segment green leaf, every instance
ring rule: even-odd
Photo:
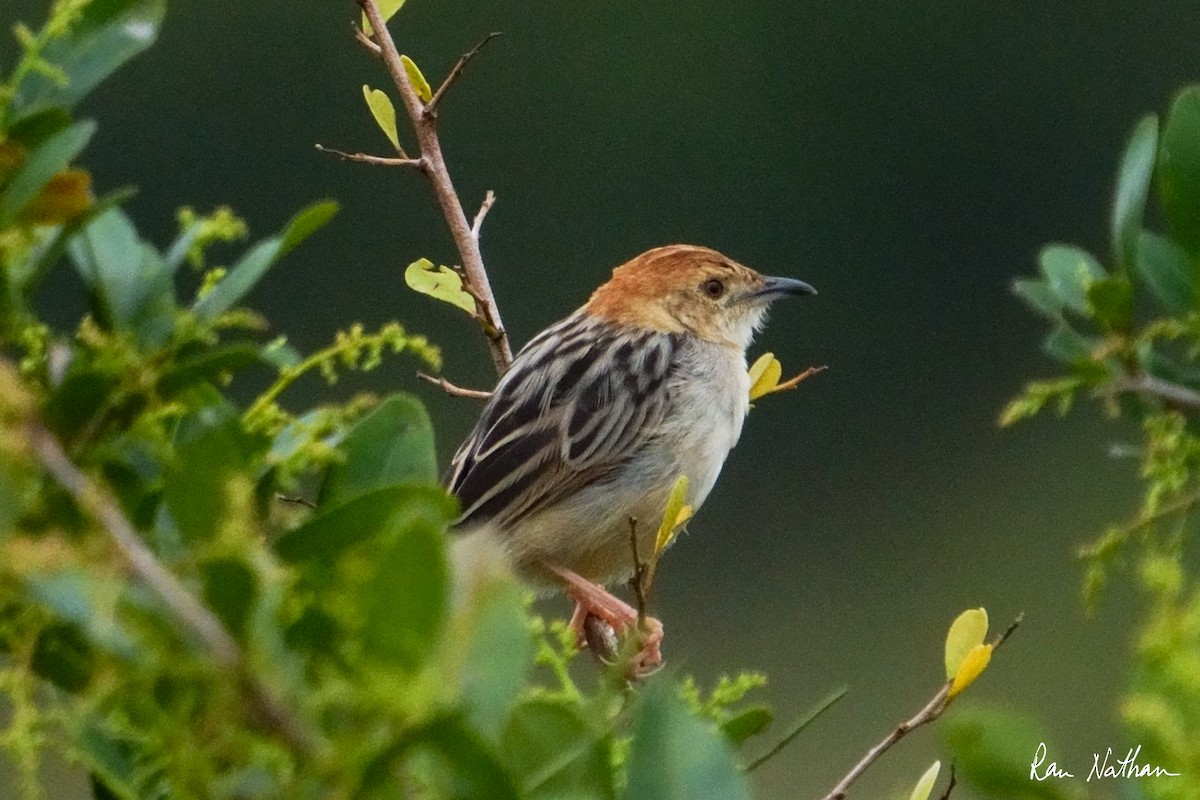
[[[769,707],[759,705],[746,708],[720,725],[721,731],[734,747],[740,745],[750,738],[763,732],[774,721],[774,713]]]
[[[422,665],[431,653],[444,620],[448,598],[449,578],[445,552],[444,524],[427,520],[407,521],[396,515],[391,521],[390,530],[384,534],[392,539],[375,562],[375,573],[363,591],[369,616],[363,634],[366,653],[384,665],[412,671]]]
[[[963,611],[952,623],[948,631],[944,647],[944,659],[947,679],[953,678],[967,655],[972,649],[983,642],[988,630],[988,616],[984,607]]]
[[[389,96],[381,90],[373,89],[364,84],[362,88],[365,101],[374,119],[379,127],[387,137],[395,149],[400,149],[395,108]]]
[[[1145,284],[1168,312],[1176,315],[1185,313],[1192,308],[1196,293],[1194,288],[1191,261],[1186,252],[1167,238],[1144,231],[1139,238],[1135,264],[1137,272]]]
[[[91,646],[77,626],[56,621],[48,625],[39,632],[31,658],[30,665],[35,673],[67,692],[76,693],[85,689],[92,673],[93,655]]]
[[[32,151],[0,192],[0,228],[8,227],[16,218],[38,195],[54,176],[64,170],[84,148],[96,130],[96,122],[84,119],[51,136]]]
[[[79,273],[91,290],[99,306],[97,310],[101,321],[115,330],[131,330],[136,332],[140,341],[146,344],[160,344],[171,331],[174,302],[174,289],[161,257],[152,247],[141,240],[129,219],[119,208],[113,208],[93,220],[68,246],[68,251]]]
[[[455,797],[487,798],[487,800],[517,800],[520,796],[509,773],[486,743],[458,717],[442,717],[414,731],[414,740],[437,751],[447,763],[456,776],[470,785],[475,791],[455,795]]]
[[[397,394],[391,396],[356,423],[341,443],[340,448],[346,459],[329,467],[319,495],[318,504],[322,506],[336,506],[366,492],[396,484],[437,485],[437,468],[432,424],[423,405],[410,395]]]
[[[251,442],[242,430],[239,418],[230,407],[222,406],[208,406],[181,422],[176,434],[176,460],[164,477],[163,498],[178,531],[184,540],[197,541],[213,538],[228,513],[230,480],[239,474],[248,475],[253,472],[251,461],[254,449]]]
[[[66,251],[70,242],[95,219],[124,202],[136,193],[131,189],[125,188],[115,191],[93,202],[89,208],[66,224],[59,227],[51,239],[42,245],[34,248],[27,259],[13,265],[10,273],[14,286],[27,297],[58,262]]]
[[[1068,325],[1064,323],[1054,329],[1043,342],[1042,349],[1049,356],[1054,359],[1067,364],[1072,364],[1090,360],[1094,347],[1094,343]]]
[[[42,52],[43,59],[57,67],[68,77],[65,85],[35,71],[27,75],[18,87],[9,110],[8,124],[12,124],[37,112],[53,106],[71,107],[126,61],[149,47],[156,39],[165,11],[165,0],[92,0],[65,36],[51,41]]]
[[[514,711],[501,737],[501,749],[504,760],[520,781],[523,798],[530,800],[556,800],[561,797],[576,800],[612,800],[616,795],[612,782],[609,741],[595,732],[575,709],[562,703],[537,699],[524,702]]]
[[[253,568],[235,558],[217,558],[204,563],[201,568],[204,590],[204,602],[221,620],[227,629],[237,637],[242,637],[246,629],[246,625],[258,596],[258,580]]]
[[[525,610],[525,591],[509,575],[490,573],[476,574],[464,583],[463,566],[456,558],[456,586],[465,583],[465,601],[456,610],[453,642],[465,642],[460,681],[463,705],[473,726],[490,737],[496,738],[525,684],[525,677],[533,664],[534,644]]]
[[[59,572],[29,576],[26,580],[30,595],[51,610],[60,620],[72,624],[89,639],[92,644],[127,662],[135,662],[145,656],[137,642],[114,613],[108,600],[114,595],[115,587],[79,570],[64,570]]]
[[[292,218],[280,233],[253,246],[212,289],[195,303],[193,310],[202,320],[211,320],[233,307],[250,292],[271,266],[301,242],[329,221],[339,208],[335,201],[323,201],[308,206]]]
[[[415,291],[425,294],[458,307],[472,315],[476,314],[476,305],[473,297],[462,289],[462,279],[456,272],[445,266],[435,266],[428,259],[422,258],[408,266],[405,272],[405,280],[408,286]]]
[[[733,761],[731,750],[723,737],[689,712],[669,680],[654,680],[644,692],[637,717],[633,725],[633,738],[628,759],[628,782],[624,797],[628,800],[694,800],[701,797],[707,800],[750,800],[749,783]]]
[[[1175,98],[1166,120],[1159,151],[1159,193],[1174,239],[1194,256],[1200,254],[1200,85],[1191,85],[1182,90]]]
[[[1111,218],[1111,243],[1114,260],[1119,267],[1127,270],[1134,263],[1148,191],[1153,171],[1158,141],[1158,120],[1156,115],[1146,115],[1135,127],[1125,151],[1118,171]]]
[[[323,508],[304,524],[280,536],[275,545],[279,557],[290,562],[319,559],[326,562],[336,558],[350,547],[369,539],[379,539],[389,530],[426,522],[445,527],[457,513],[456,503],[444,490],[435,487],[391,486],[372,491],[327,510]]]
[[[943,737],[958,772],[985,795],[999,797],[1039,798],[1043,800],[1061,800],[1080,796],[1068,788],[1072,781],[1030,780],[1031,760],[1036,760],[1040,744],[1054,741],[1035,721],[1012,713],[965,706],[949,716],[942,724]],[[1056,758],[1047,752],[1043,762],[1037,769],[1040,776]],[[1075,770],[1077,777],[1085,777]]]
[[[432,97],[432,91],[429,84],[413,60],[406,55],[401,55],[400,57],[405,70],[413,89],[423,102],[427,103],[431,101]]]
[[[1095,281],[1088,286],[1087,296],[1092,315],[1098,324],[1106,330],[1121,330],[1127,328],[1131,322],[1133,307],[1133,289],[1128,279],[1122,276]]]
[[[138,758],[144,752],[133,742],[119,737],[103,726],[100,720],[93,716],[87,720],[73,739],[79,748],[74,753],[92,774],[93,787],[98,783],[108,795],[123,800],[144,800],[145,795],[134,776],[145,775],[145,769],[139,769]],[[103,796],[97,793],[97,798]]]
[[[1051,290],[1067,307],[1081,314],[1088,314],[1087,289],[1092,282],[1105,278],[1106,274],[1097,261],[1086,250],[1070,245],[1052,244],[1045,247],[1039,255],[1039,262]]]
[[[1052,319],[1060,319],[1065,304],[1054,292],[1046,281],[1033,279],[1022,279],[1014,282],[1012,289],[1014,294],[1035,311]]]
[[[157,389],[165,396],[172,396],[200,382],[216,383],[222,375],[238,372],[251,365],[262,363],[267,363],[259,346],[249,344],[240,343],[205,351],[194,356],[177,360],[159,379]]]
[[[941,761],[935,761],[927,770],[918,781],[910,795],[910,800],[928,800],[939,773],[941,764]]]

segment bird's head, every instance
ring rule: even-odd
[[[670,245],[649,250],[615,269],[612,278],[594,292],[586,307],[588,313],[619,324],[626,324],[669,333],[689,333],[709,342],[745,349],[764,320],[770,304],[783,297],[817,293],[809,284],[794,279],[765,276],[711,249],[689,245]]]

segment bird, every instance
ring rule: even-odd
[[[738,441],[750,403],[746,352],[776,299],[817,293],[811,285],[793,278],[767,277],[706,246],[675,244],[651,249],[618,266],[581,308],[534,336],[518,353],[490,395],[477,422],[452,459],[446,484],[461,506],[455,528],[464,538],[484,537],[500,550],[520,577],[542,594],[562,590],[577,603],[570,623],[582,647],[586,617],[595,615],[620,635],[638,625],[638,612],[604,588],[635,574],[629,520],[655,523],[634,526],[638,558],[643,564],[652,556],[659,519],[680,475],[688,476],[686,502],[696,512],[711,492],[729,452]],[[634,672],[649,672],[661,664],[662,624],[646,617],[641,649],[632,662]]]

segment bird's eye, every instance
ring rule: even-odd
[[[709,298],[716,299],[720,298],[725,293],[725,285],[720,279],[712,278],[707,280],[701,285],[701,289]]]

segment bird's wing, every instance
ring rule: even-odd
[[[540,334],[521,351],[488,402],[477,425],[453,459],[447,488],[458,497],[463,511],[459,523],[494,521],[505,527],[611,473],[629,458],[656,429],[667,409],[669,376],[678,342],[672,335],[630,329],[616,330],[577,313]]]

